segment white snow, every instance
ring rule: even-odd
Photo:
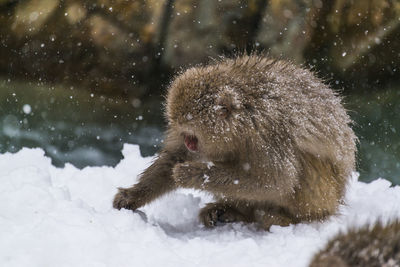
[[[25,104],[24,106],[23,104],[23,112],[26,114],[30,114],[32,110],[31,106],[29,104]]]
[[[126,210],[119,211],[112,208],[112,200],[118,186],[125,187],[135,183],[137,175],[150,164],[151,158],[140,158],[139,147],[132,145],[125,145],[123,152],[125,158],[115,167],[90,167],[80,170],[68,164],[65,168],[55,168],[41,149],[24,149],[14,154],[7,153],[0,156],[0,266],[148,266],[247,266],[306,266],[314,253],[319,249],[336,233],[349,227],[375,221],[379,219],[385,221],[400,216],[400,186],[392,187],[390,183],[383,179],[378,179],[369,184],[357,181],[357,174],[353,175],[347,194],[347,206],[340,207],[340,214],[323,223],[302,224],[285,227],[272,226],[271,232],[258,232],[251,226],[246,226],[238,223],[223,226],[210,230],[203,228],[196,217],[199,209],[213,198],[205,193],[191,190],[179,190],[168,195],[141,209],[145,213],[136,213]]]

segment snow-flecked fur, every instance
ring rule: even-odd
[[[114,201],[115,208],[136,209],[165,193],[177,187],[193,188],[209,191],[215,195],[217,202],[209,204],[199,214],[205,226],[213,226],[220,222],[244,221],[257,223],[261,228],[268,229],[272,224],[283,225],[305,221],[320,220],[335,213],[342,198],[347,180],[354,168],[355,162],[356,138],[350,126],[351,122],[337,94],[309,71],[280,60],[274,60],[255,55],[228,59],[222,59],[210,65],[191,68],[181,74],[172,82],[168,92],[166,107],[168,127],[164,148],[154,163],[142,175],[138,184],[131,188],[120,190]],[[196,137],[198,150],[193,152],[187,150],[184,140],[185,136]]]
[[[380,222],[376,223],[372,226],[368,224],[360,229],[354,228],[345,233],[340,234],[329,242],[325,249],[316,255],[310,267],[347,267],[352,266],[356,267],[373,266],[377,267],[382,266],[391,267],[400,266],[400,221],[396,220],[386,225]]]

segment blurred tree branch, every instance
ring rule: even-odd
[[[97,5],[93,5],[88,8],[87,9],[88,13],[86,18],[89,18],[90,16],[97,15],[101,16],[104,20],[108,21],[116,27],[121,30],[129,34],[134,34],[135,30],[125,21],[119,19],[117,14],[110,12],[110,10],[103,6],[103,7]]]
[[[159,30],[158,31],[158,35],[156,43],[156,53],[160,53],[160,56],[156,55],[157,63],[157,65],[159,65],[161,61],[162,56],[165,45],[166,39],[172,16],[173,5],[174,5],[175,0],[167,0],[164,6],[160,21],[158,26]]]
[[[250,16],[252,17],[250,24],[249,22],[248,38],[246,46],[246,51],[249,53],[256,49],[257,46],[255,46],[257,36],[259,32],[261,24],[263,17],[268,5],[269,1],[267,0],[255,0],[257,1],[252,1],[252,8],[254,11],[254,15]]]

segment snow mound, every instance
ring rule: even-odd
[[[23,149],[17,153],[0,155],[0,266],[183,266],[307,266],[313,254],[325,245],[330,237],[347,228],[378,220],[386,221],[400,216],[400,186],[392,187],[389,181],[378,179],[369,184],[357,181],[357,174],[353,175],[346,195],[347,205],[340,208],[340,214],[323,223],[302,224],[285,227],[273,226],[270,232],[258,232],[253,227],[240,224],[231,224],[209,230],[202,227],[197,218],[198,210],[213,198],[203,192],[188,190],[178,190],[165,196],[146,206],[136,213],[126,210],[119,211],[112,208],[112,200],[117,188],[135,184],[137,175],[151,163],[152,158],[141,158],[138,146],[126,144],[123,150],[124,158],[116,167],[88,167],[80,170],[68,164],[63,168],[55,168],[41,149]]]

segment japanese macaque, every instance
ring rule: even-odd
[[[213,227],[219,223],[234,222],[254,223],[267,231],[271,225],[286,225],[321,220],[334,213],[341,202],[347,180],[355,166],[356,138],[350,126],[351,120],[342,105],[340,96],[309,71],[281,60],[275,60],[256,55],[228,59],[224,58],[209,65],[190,68],[176,77],[169,87],[166,103],[166,115],[168,126],[163,147],[153,164],[142,173],[138,183],[130,188],[120,188],[113,202],[114,207],[135,210],[168,192],[177,188],[192,188],[208,191],[215,196],[216,202],[207,204],[200,212],[199,218],[206,227]]]
[[[317,254],[314,258],[310,266],[311,267],[355,267],[374,266],[378,267],[382,266],[391,267],[400,266],[400,221],[397,220],[385,225],[379,222],[374,225],[367,225],[359,229],[353,229],[346,233],[341,233],[329,242],[325,249]]]

